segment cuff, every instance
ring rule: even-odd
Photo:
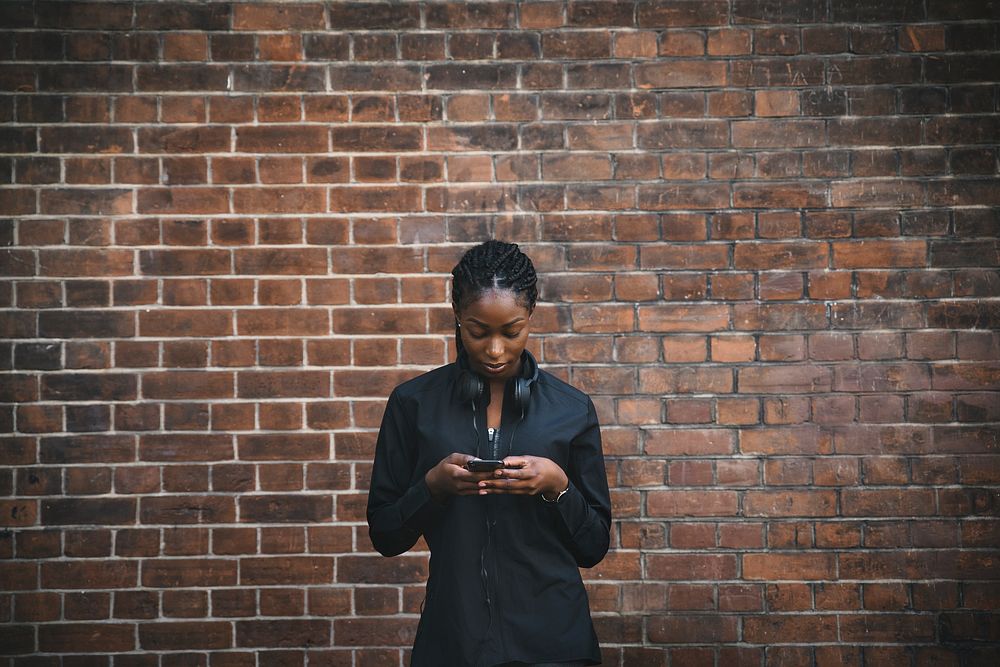
[[[575,535],[586,521],[587,513],[587,501],[571,480],[566,490],[557,502],[547,502],[542,499],[544,504],[559,513],[570,535]]]

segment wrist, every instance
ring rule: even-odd
[[[444,495],[436,486],[436,481],[432,475],[434,469],[433,468],[425,474],[424,481],[431,495],[435,500],[440,501],[443,499]]]
[[[567,479],[564,486],[563,486],[558,490],[553,492],[549,491],[543,492],[540,494],[543,500],[550,503],[558,503],[561,499],[569,490],[570,485],[568,479]]]

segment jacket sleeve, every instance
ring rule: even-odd
[[[568,471],[569,489],[557,503],[547,503],[560,517],[567,532],[570,550],[580,567],[593,567],[603,559],[610,546],[611,507],[601,441],[601,436],[595,407],[589,400],[586,427],[571,443]]]
[[[377,440],[367,507],[367,516],[370,538],[377,551],[386,556],[394,556],[409,550],[429,526],[436,522],[446,507],[433,499],[423,475],[416,475],[417,449],[414,433],[397,392],[393,391],[388,400]]]

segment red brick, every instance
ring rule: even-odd
[[[737,631],[737,617],[733,616],[725,617],[714,616],[666,617],[654,617],[647,627],[647,633],[650,641],[657,643],[727,643],[736,641]]]
[[[653,580],[677,580],[681,581],[702,580],[725,580],[734,578],[736,574],[736,561],[735,556],[728,554],[671,554],[661,553],[647,555],[647,576]]]
[[[810,426],[788,426],[779,428],[745,429],[739,431],[740,451],[746,454],[782,454],[831,453],[833,442],[830,436]]]
[[[768,147],[803,147],[824,145],[824,129],[822,121],[800,120],[749,120],[734,122],[732,146],[737,147],[757,148]],[[768,115],[780,115],[769,109],[766,109]],[[758,92],[757,104],[762,105],[762,99]]]
[[[700,305],[685,306],[639,306],[639,330],[643,331],[666,332],[708,332],[729,329],[729,310],[728,306]]]
[[[923,266],[927,263],[927,250],[926,243],[922,241],[879,241],[866,240],[860,241],[832,243],[834,268],[869,268]]]
[[[274,4],[255,4],[253,5],[241,5],[233,7],[233,28],[239,30],[313,29],[323,25],[324,20],[322,4],[304,4],[290,7],[286,5]]]
[[[137,204],[137,212],[142,213],[165,214],[200,214],[225,213],[229,211],[228,195],[225,190],[207,187],[181,188],[168,189],[162,188],[141,190],[138,195]]]
[[[735,450],[735,433],[729,430],[721,429],[650,429],[645,432],[644,443],[644,452],[649,455],[670,455],[674,456],[689,455],[709,455],[713,454],[722,455],[732,454]]]
[[[841,636],[848,641],[861,641],[861,637],[876,641],[925,641],[934,636],[936,627],[934,623],[927,617],[911,614],[879,614],[874,617],[858,615],[845,615],[841,617],[840,626]]]
[[[70,560],[72,561],[50,562],[44,563],[41,569],[41,584],[45,589],[56,588],[80,589],[93,588],[134,588],[138,583],[138,564],[134,562],[123,562],[101,563],[85,560]]]
[[[785,638],[795,636],[804,631],[816,637],[816,641],[836,641],[838,632],[837,617],[830,615],[809,615],[808,617],[774,614],[765,616],[749,616],[744,618],[743,635],[744,640],[751,643],[768,644],[778,644]]]
[[[195,649],[209,649],[230,648],[232,644],[232,628],[229,623],[217,622],[190,622],[156,623],[144,623],[139,626],[139,646],[146,650]]]
[[[836,564],[835,554],[817,553],[809,554],[743,554],[743,573],[745,578],[755,580],[768,580],[774,578],[793,578],[801,580],[822,580],[835,578],[834,571]]]
[[[736,492],[727,491],[688,491],[673,490],[669,491],[651,491],[647,498],[647,510],[651,516],[730,516],[736,513],[738,504]],[[676,486],[679,482],[673,480],[672,484]]]
[[[767,491],[755,492],[751,491],[747,493],[745,500],[747,515],[752,516],[774,517],[781,516],[813,516],[828,517],[837,515],[837,499],[834,491]]]

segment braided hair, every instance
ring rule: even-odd
[[[512,291],[521,305],[532,311],[537,301],[537,276],[530,258],[520,250],[517,244],[491,239],[467,251],[452,271],[452,304],[457,312],[477,299],[486,291],[503,289]],[[456,345],[459,352],[463,351],[459,327],[456,319]]]

